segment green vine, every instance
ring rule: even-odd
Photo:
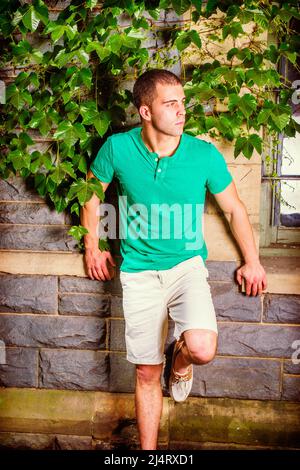
[[[278,64],[283,57],[297,68],[299,38],[290,26],[292,19],[300,20],[298,1],[280,2],[249,0],[243,2],[187,0],[84,0],[65,1],[63,9],[56,8],[57,1],[35,0],[29,1],[2,0],[0,10],[1,67],[11,72],[6,82],[6,102],[1,106],[0,137],[1,154],[0,177],[6,179],[13,173],[32,180],[39,195],[50,199],[58,212],[66,210],[79,217],[80,209],[95,191],[102,200],[103,194],[100,183],[94,178],[87,179],[88,168],[104,138],[115,131],[137,122],[138,116],[131,104],[130,82],[148,67],[170,67],[180,60],[187,101],[187,121],[185,131],[193,135],[208,134],[217,138],[221,137],[233,142],[235,158],[241,153],[249,160],[255,149],[259,154],[268,153],[262,135],[262,128],[274,139],[280,132],[293,137],[300,127],[292,118],[290,102],[294,89],[279,73]],[[74,225],[69,232],[79,241],[86,230],[79,225]],[[33,150],[36,137],[44,138],[48,143],[46,150]],[[163,22],[164,15],[175,11],[177,16]],[[271,42],[266,40],[266,34],[276,39]]]

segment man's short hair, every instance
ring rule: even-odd
[[[180,79],[173,73],[167,70],[161,69],[152,69],[145,72],[139,76],[134,85],[133,90],[133,102],[137,109],[139,109],[141,105],[146,104],[144,105],[151,106],[152,101],[156,98],[156,84],[159,83],[169,85],[180,85],[181,83]]]

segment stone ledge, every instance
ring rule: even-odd
[[[71,276],[87,277],[82,254],[74,252],[62,253],[64,252],[42,252],[10,250],[0,250],[0,272],[14,274],[62,275]],[[300,276],[300,267],[299,258],[295,257],[269,257],[261,257],[261,261],[267,272],[268,285],[266,293],[287,294],[299,294]],[[209,257],[208,261],[216,261],[223,262],[219,259],[217,260]],[[231,261],[236,262],[240,261],[236,259]],[[224,263],[230,261],[224,259]]]
[[[114,393],[24,389],[0,389],[0,422],[1,432],[11,434],[24,433],[44,435],[83,436],[87,439],[91,436],[111,445],[115,442],[123,442],[129,447],[136,447],[137,433],[134,412],[134,394]],[[169,445],[182,442],[202,445],[208,443],[228,445],[267,446],[275,448],[300,448],[300,429],[299,424],[300,404],[283,402],[227,399],[221,398],[189,398],[184,404],[175,404],[171,399],[165,398],[159,438],[160,445]]]

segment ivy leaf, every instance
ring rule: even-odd
[[[280,131],[282,131],[287,124],[289,123],[290,119],[290,114],[284,113],[277,109],[274,109],[270,114],[271,117],[274,123],[279,130]]]
[[[87,68],[82,68],[79,73],[83,83],[90,89],[92,86],[92,72],[91,70]]]
[[[251,134],[249,137],[249,142],[252,144],[259,154],[261,154],[262,150],[262,141],[261,137],[257,134]]]
[[[96,103],[92,101],[89,101],[82,104],[81,103],[80,109],[80,113],[83,119],[82,123],[88,125],[93,124],[95,120],[99,117],[99,114],[96,108]]]
[[[189,0],[172,0],[172,5],[175,11],[179,16],[181,15],[188,10],[191,5],[191,1]]]
[[[72,178],[76,179],[76,175],[72,166],[72,162],[63,162],[59,164],[49,176],[49,179],[56,183],[58,185],[60,184],[62,180],[64,180],[66,174],[70,175]]]
[[[35,0],[34,3],[34,9],[37,16],[45,25],[48,23],[49,19],[49,14],[48,9],[42,0]]]
[[[267,109],[263,108],[259,113],[257,119],[258,124],[262,124],[266,122],[268,120],[272,110],[271,109]]]
[[[222,31],[222,35],[223,39],[226,39],[227,36],[230,35],[234,38],[237,38],[239,34],[244,34],[244,32],[241,24],[239,21],[235,21],[227,25],[225,25]]]
[[[96,5],[97,7],[98,0],[86,0],[86,6],[91,9],[93,9]]]
[[[65,26],[63,25],[56,25],[56,27],[54,27],[51,33],[51,37],[54,42],[58,41],[63,35],[65,31]]]
[[[111,121],[109,116],[108,113],[104,112],[100,112],[99,115],[99,117],[94,121],[94,125],[98,133],[101,137],[104,136],[108,129],[109,125]]]
[[[242,151],[246,158],[250,159],[252,155],[254,148],[252,143],[245,137],[238,137],[235,144],[234,154],[234,158],[236,158]]]
[[[42,154],[38,151],[34,151],[31,155],[31,162],[30,169],[32,173],[37,173],[37,172],[40,168],[44,166],[47,170],[51,170],[52,168],[52,162],[51,157],[49,153]]]
[[[71,147],[76,143],[78,139],[78,135],[76,131],[73,127],[72,123],[68,122],[61,122],[53,136],[54,138],[59,140],[63,140],[65,144],[69,147]]]
[[[81,62],[85,65],[87,65],[89,61],[89,55],[84,49],[80,49],[76,51],[76,55]]]
[[[8,162],[9,161],[11,161],[15,170],[17,171],[22,169],[24,168],[29,169],[31,160],[30,155],[19,149],[16,150],[12,151],[7,155]]]
[[[27,11],[24,15],[22,19],[22,21],[25,27],[31,31],[35,31],[37,28],[39,24],[40,20],[33,6],[30,6]]]
[[[201,49],[202,45],[201,39],[198,32],[196,30],[192,30],[188,32],[192,42],[200,49]]]
[[[80,241],[84,235],[85,235],[90,232],[84,227],[80,225],[77,226],[72,226],[67,233],[72,236],[77,240]]]
[[[188,47],[191,43],[191,38],[188,32],[180,32],[177,36],[177,37],[175,41],[175,46],[177,47],[178,51],[182,51]]]
[[[96,178],[92,178],[87,181],[82,178],[78,178],[77,181],[74,181],[71,186],[68,193],[67,198],[70,201],[77,197],[80,205],[82,206],[92,197],[93,193],[96,193],[100,200],[103,200],[103,190],[100,182]]]
[[[251,94],[247,93],[240,98],[238,105],[239,108],[242,112],[246,118],[249,118],[251,114],[255,111],[257,107],[257,103],[255,97]]]
[[[218,0],[208,0],[207,3],[206,8],[206,12],[208,13],[212,13],[215,9],[218,3]]]

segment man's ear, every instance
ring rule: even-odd
[[[151,112],[149,106],[145,105],[141,105],[139,109],[139,113],[141,117],[142,118],[147,121],[150,121],[151,119]]]

